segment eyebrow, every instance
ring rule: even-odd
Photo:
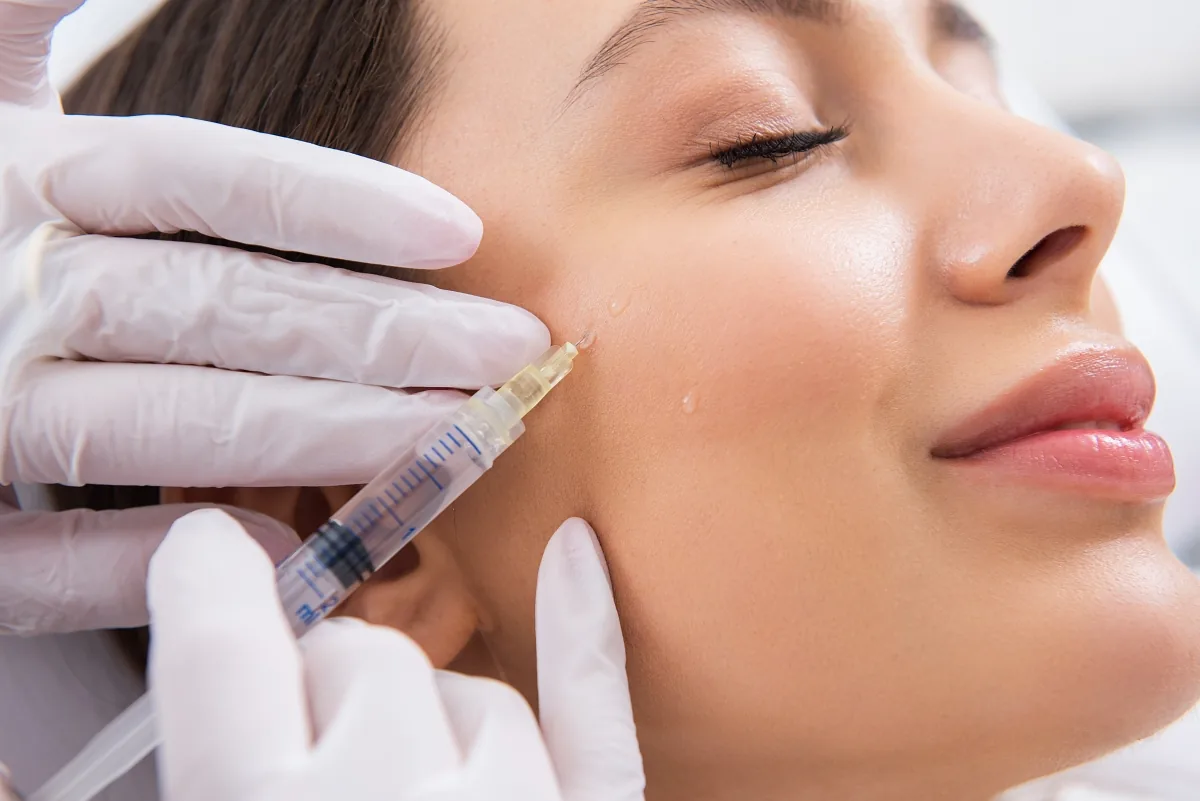
[[[828,25],[842,23],[848,10],[848,3],[843,0],[642,0],[630,16],[615,30],[587,63],[563,104],[564,109],[575,101],[589,85],[624,63],[639,46],[647,43],[654,32],[687,16],[718,12],[734,12],[802,19]],[[979,22],[963,7],[952,0],[932,0],[930,7],[931,25],[938,34],[947,39],[980,43],[991,47],[991,38]]]

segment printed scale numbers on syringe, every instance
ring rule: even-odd
[[[367,486],[328,521],[296,553],[277,567],[277,582],[283,603],[296,635],[301,635],[324,618],[352,591],[434,519],[487,469],[479,444],[461,425],[444,423],[420,440],[393,468]]]

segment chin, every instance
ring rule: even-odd
[[[1171,554],[1161,539],[1132,538],[1097,548],[1090,560],[1090,572],[1080,584],[1063,588],[1065,597],[1088,601],[1086,610],[1077,609],[1048,671],[1054,688],[1045,695],[1051,726],[1045,729],[1052,736],[1044,742],[1053,761],[1044,774],[1094,759],[1151,735],[1179,719],[1200,701],[1200,580]]]

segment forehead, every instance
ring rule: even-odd
[[[425,9],[443,34],[448,85],[475,83],[477,91],[510,96],[516,88],[526,103],[540,98],[565,98],[594,54],[642,5],[657,5],[668,9],[684,0],[425,0]],[[930,0],[822,0],[829,5],[840,9],[839,17],[846,20],[870,19],[902,26],[920,16]],[[736,7],[738,2],[711,2],[713,6]]]
[[[637,7],[639,0],[424,0],[426,12],[441,31],[445,42],[444,63],[450,87],[465,81],[498,87],[520,88],[522,97],[531,98],[554,92],[565,94],[591,51],[599,46],[604,37]]]

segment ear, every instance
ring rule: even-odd
[[[404,632],[422,647],[436,668],[446,668],[467,649],[479,627],[477,604],[468,589],[463,575],[449,548],[427,532],[415,539],[377,572],[342,605],[341,612],[376,624],[389,626]]]
[[[404,548],[343,603],[337,612],[403,631],[420,645],[436,668],[446,668],[461,655],[477,650],[479,621],[478,608],[451,550],[431,532],[425,532]],[[339,487],[319,489],[277,488],[195,489],[163,488],[161,495],[163,503],[221,503],[267,514],[290,526],[304,538],[317,529],[332,513],[353,495],[355,488]]]

